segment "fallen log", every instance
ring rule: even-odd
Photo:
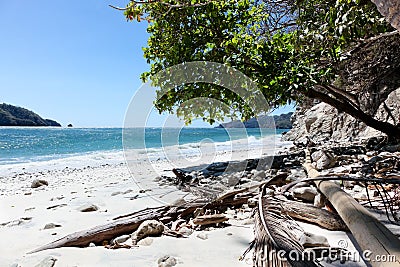
[[[282,203],[282,213],[296,219],[310,223],[315,224],[323,228],[334,231],[349,231],[346,225],[343,221],[338,215],[322,209],[315,207],[312,205],[294,201],[284,200]]]
[[[196,217],[193,221],[194,224],[196,225],[200,225],[204,226],[205,225],[209,225],[221,223],[226,221],[229,219],[223,214],[214,214],[210,215],[201,215]]]
[[[364,207],[360,205],[357,201],[344,191],[336,184],[330,181],[316,181],[316,185],[321,192],[330,202],[346,224],[360,247],[364,252],[369,251],[371,252],[369,264],[374,267],[377,266],[400,266],[400,241],[395,235]],[[306,151],[306,162],[304,166],[310,178],[317,178],[320,174],[311,164],[310,155],[309,151]],[[394,261],[376,261],[379,257],[391,258]]]
[[[116,237],[126,234],[130,234],[136,230],[143,221],[150,220],[159,220],[165,224],[180,218],[184,218],[188,216],[192,216],[194,211],[199,208],[206,209],[214,209],[240,206],[246,203],[251,196],[245,196],[235,197],[234,192],[230,192],[218,198],[218,201],[207,202],[203,201],[188,202],[180,206],[165,206],[153,208],[149,208],[132,213],[127,215],[121,216],[109,223],[78,232],[73,233],[30,252],[29,254],[49,249],[64,247],[87,247],[90,243],[101,244],[106,240],[108,241]],[[236,190],[236,193],[242,193],[244,189]]]

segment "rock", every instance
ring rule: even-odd
[[[122,235],[124,236],[120,236],[116,238],[111,241],[111,244],[120,244],[125,242],[132,237],[129,235]]]
[[[336,109],[328,104],[319,102],[312,99],[305,99],[300,106],[292,116],[293,127],[282,139],[285,141],[294,141],[297,143],[307,137],[316,142],[320,142],[328,140],[336,140],[334,141],[361,139],[382,135],[379,131],[366,126],[365,124],[349,115]],[[385,99],[384,103],[378,102],[379,96],[383,93],[378,87],[364,96],[364,100],[369,99],[377,103],[381,103],[377,110],[367,110],[367,112],[374,112],[376,119],[398,125],[400,116],[400,90],[398,89],[390,93]],[[387,114],[384,104],[390,109],[395,121]],[[364,108],[367,108],[366,103],[363,103]],[[353,87],[352,90],[358,90]],[[368,97],[373,95],[375,97]]]
[[[304,200],[308,202],[314,203],[314,199],[315,197],[318,193],[315,187],[302,187],[300,188],[296,188],[292,191],[294,197],[299,199]]]
[[[311,157],[314,162],[316,166],[315,166],[317,170],[321,170],[333,167],[335,165],[336,161],[333,155],[330,152],[320,150],[313,153],[312,153]]]
[[[40,179],[36,179],[32,182],[31,187],[32,188],[37,188],[43,186],[48,186],[48,182],[45,180]]]
[[[142,246],[150,246],[153,242],[154,241],[153,238],[149,237],[147,237],[143,239],[138,242],[137,241],[137,245]]]
[[[135,245],[139,240],[140,240],[146,237],[151,236],[158,236],[162,234],[165,228],[164,224],[158,221],[154,220],[148,220],[143,222],[142,222],[140,226],[138,228],[132,235],[132,239]]]
[[[50,256],[46,258],[39,263],[40,264],[35,265],[35,267],[52,267],[54,266],[56,261],[57,261],[57,259],[51,256]]]
[[[399,2],[395,0],[372,0],[372,1],[377,7],[379,12],[385,17],[387,21],[391,23],[391,25],[399,31],[400,31],[400,2]]]
[[[111,196],[115,196],[121,194],[121,192],[119,191],[115,192],[114,191],[111,195]]]
[[[92,204],[86,204],[77,209],[80,211],[83,212],[90,212],[97,211],[98,209],[98,207],[96,205]]]
[[[165,256],[161,258],[156,262],[158,263],[158,267],[171,267],[176,265],[177,264],[177,260],[174,257],[170,256]]]
[[[52,223],[49,223],[45,225],[43,229],[45,230],[50,229],[56,228],[58,227],[62,227],[61,225]]]
[[[326,237],[310,233],[306,232],[300,237],[299,243],[305,248],[320,247],[328,247],[330,246],[328,241]]]
[[[189,236],[193,233],[193,229],[187,228],[189,227],[183,226],[185,227],[181,227],[178,232],[184,236],[188,237]]]
[[[89,247],[95,247],[97,246],[93,243],[91,243],[90,242]]]
[[[197,235],[196,237],[203,240],[207,240],[208,238],[208,234],[203,232],[198,234]]]

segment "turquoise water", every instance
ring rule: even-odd
[[[112,151],[121,151],[123,148],[123,129],[119,128],[47,128],[0,128],[0,165],[48,160],[86,154],[91,152]],[[160,148],[164,146],[180,145],[200,142],[205,139],[214,142],[224,142],[247,138],[251,136],[258,138],[281,133],[286,130],[280,130],[264,129],[260,133],[260,129],[229,129],[229,133],[226,129],[206,128],[186,128],[178,129],[144,128],[126,129],[124,136],[124,144],[128,149]]]

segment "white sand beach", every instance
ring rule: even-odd
[[[7,170],[2,170],[0,226],[0,251],[1,266],[35,266],[40,263],[57,261],[54,266],[158,266],[157,260],[165,256],[173,256],[177,261],[177,266],[252,266],[252,253],[249,253],[243,261],[238,260],[253,239],[253,228],[249,220],[252,212],[246,211],[239,214],[232,211],[229,226],[201,232],[197,231],[187,238],[179,238],[164,236],[151,238],[153,242],[148,246],[139,245],[130,249],[107,249],[101,246],[81,248],[70,247],[47,250],[31,254],[29,252],[53,241],[72,233],[110,222],[113,218],[149,207],[163,206],[163,201],[172,201],[188,195],[169,185],[161,186],[155,182],[153,175],[140,174],[140,180],[146,182],[151,191],[143,192],[133,178],[120,152],[117,157],[92,162],[93,166],[77,167],[78,165],[62,167],[62,160],[55,164],[49,164],[46,171],[46,163],[42,163],[29,170],[21,165],[17,165]],[[343,232],[332,232],[306,224],[301,224],[306,230],[327,237],[332,247],[337,247],[339,240],[347,240],[350,249],[354,249],[347,234]],[[31,189],[31,184],[34,179],[42,179],[47,181],[49,185]],[[92,212],[81,212],[80,209],[86,205],[95,205],[98,209]],[[170,167],[166,161],[158,161],[158,168],[166,170]],[[250,151],[242,151],[235,154],[238,158],[248,157]],[[182,167],[189,167],[188,160],[176,163]],[[288,147],[291,143],[280,143],[277,147]],[[224,159],[224,152],[218,155],[218,160]],[[202,232],[206,233],[202,239],[197,236]]]

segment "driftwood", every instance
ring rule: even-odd
[[[346,225],[343,221],[338,215],[322,209],[315,207],[312,205],[294,201],[285,200],[281,202],[282,208],[281,212],[284,214],[296,219],[310,223],[318,225],[323,228],[330,230],[337,231],[349,231]]]
[[[188,202],[180,206],[165,206],[153,208],[149,208],[118,217],[108,224],[101,225],[87,230],[73,233],[46,245],[45,245],[28,253],[34,253],[45,250],[63,247],[87,247],[90,243],[101,244],[114,238],[126,234],[130,234],[136,230],[143,221],[156,219],[166,224],[180,218],[184,218],[190,216],[198,209],[206,210],[207,209],[215,210],[230,207],[236,207],[247,203],[248,199],[255,195],[236,195],[255,188],[251,187],[228,192],[223,194],[214,201],[208,202],[204,200],[200,200],[193,202]]]
[[[400,240],[385,226],[372,215],[367,209],[362,206],[353,198],[345,192],[336,184],[330,181],[317,181],[316,184],[319,190],[323,193],[333,206],[346,224],[362,250],[371,252],[370,258],[373,261],[369,262],[372,266],[400,266]],[[309,151],[306,151],[306,162],[304,166],[310,177],[315,178],[321,174],[311,165],[310,155]],[[375,257],[389,257],[389,255],[394,258],[394,262],[384,262],[374,261]]]
[[[196,217],[193,221],[194,224],[197,225],[208,225],[221,223],[227,221],[228,219],[225,215],[221,214],[214,214],[210,215],[201,215]]]

